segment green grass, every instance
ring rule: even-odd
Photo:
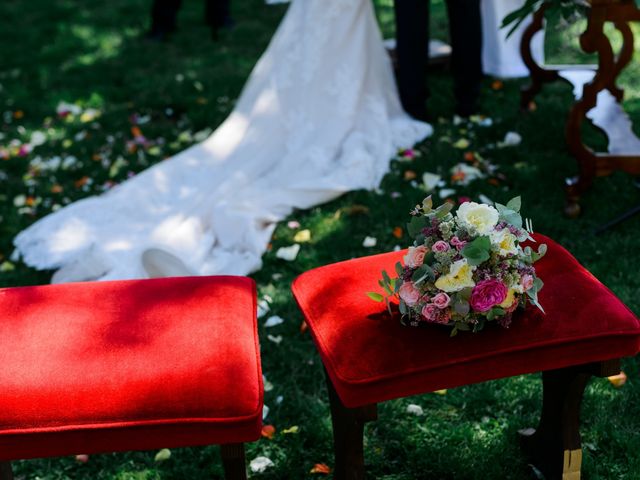
[[[180,16],[181,28],[168,44],[149,43],[140,38],[147,27],[148,1],[17,0],[0,3],[0,114],[0,146],[7,147],[14,138],[25,143],[34,130],[47,131],[48,141],[28,155],[0,161],[0,286],[48,283],[51,272],[37,272],[9,259],[14,235],[53,208],[101,191],[105,182],[118,182],[193,143],[192,133],[215,127],[228,115],[254,63],[265,48],[286,7],[267,7],[262,0],[234,0],[233,13],[238,26],[218,43],[210,43],[199,2],[187,2]],[[640,215],[601,236],[593,236],[594,228],[640,202],[640,196],[627,175],[619,174],[598,180],[584,199],[584,215],[575,221],[563,218],[563,178],[574,173],[577,166],[566,150],[562,132],[571,97],[568,85],[548,85],[538,99],[538,110],[525,115],[518,112],[519,81],[505,82],[503,90],[492,90],[488,79],[482,97],[482,111],[495,120],[490,128],[455,126],[451,123],[452,103],[451,84],[447,73],[436,73],[431,80],[434,94],[429,106],[435,117],[435,135],[419,147],[423,156],[412,162],[394,162],[378,193],[358,191],[327,204],[290,216],[313,234],[295,262],[287,263],[275,258],[275,249],[291,244],[296,231],[284,223],[274,232],[273,249],[264,256],[264,268],[254,275],[261,294],[273,297],[272,310],[287,321],[269,331],[261,327],[263,368],[274,389],[265,394],[271,411],[267,420],[279,430],[274,440],[262,440],[248,446],[248,459],[265,454],[277,465],[255,478],[307,478],[314,463],[332,464],[331,427],[322,367],[310,338],[298,331],[302,320],[289,291],[290,281],[299,273],[322,264],[388,250],[409,240],[392,236],[394,227],[405,225],[408,210],[425,196],[424,191],[403,178],[406,170],[439,172],[447,178],[449,168],[462,160],[463,152],[451,144],[462,137],[471,140],[470,150],[477,151],[498,166],[504,177],[496,184],[482,180],[458,189],[454,197],[484,194],[500,202],[521,193],[525,215],[533,218],[536,229],[560,241],[635,312],[640,314],[640,262],[637,249]],[[380,407],[380,420],[366,429],[366,457],[371,479],[521,479],[531,474],[515,443],[517,429],[535,424],[542,390],[536,374],[450,390],[446,395],[431,394],[389,402]],[[590,479],[640,478],[640,383],[637,359],[623,362],[630,381],[621,389],[613,389],[606,380],[596,379],[588,387],[583,407],[584,470]],[[170,461],[154,463],[154,451],[92,456],[88,464],[78,464],[71,458],[19,462],[16,469],[19,479],[194,479],[221,476],[218,450],[210,447],[174,450]],[[58,119],[54,111],[61,100],[97,109],[102,113],[94,122]],[[567,61],[580,58],[574,42],[565,49],[564,30],[550,26],[548,48],[552,60]],[[67,169],[29,175],[29,163],[36,157],[71,156],[79,160]],[[635,120],[640,120],[637,61],[626,71],[622,81],[627,88],[626,106]],[[132,137],[130,115],[150,116],[140,128],[156,148],[131,153],[126,145]],[[446,17],[442,1],[433,1],[434,32],[446,36]],[[521,147],[490,149],[508,131],[517,131],[524,137]],[[385,34],[392,35],[391,1],[376,1]],[[426,410],[423,418],[404,413],[408,403],[417,403]],[[23,194],[38,205],[16,207],[13,200]],[[365,235],[377,237],[378,245],[370,250],[361,246]],[[279,346],[267,339],[267,333],[284,337]],[[279,432],[297,424],[299,433],[285,435]],[[589,129],[595,146],[603,142]]]

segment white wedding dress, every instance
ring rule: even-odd
[[[296,208],[304,209],[330,200],[350,190],[376,188],[398,148],[407,148],[432,133],[431,126],[410,119],[401,109],[388,56],[384,48],[370,0],[295,0],[249,79],[233,113],[207,140],[145,171],[102,195],[78,201],[40,220],[16,236],[15,245],[26,263],[39,269],[58,269],[53,282],[141,278],[179,274],[246,274],[261,268],[261,259],[276,224]]]

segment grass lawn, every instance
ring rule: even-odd
[[[149,43],[141,38],[148,24],[149,1],[12,0],[0,3],[0,176],[0,287],[47,283],[51,272],[36,272],[11,258],[13,237],[26,226],[60,206],[102,191],[201,139],[230,113],[244,82],[286,10],[286,6],[266,6],[263,0],[234,0],[232,13],[238,25],[218,43],[212,43],[202,19],[202,2],[187,2],[180,16],[180,29],[168,44]],[[521,81],[509,81],[497,90],[487,78],[482,99],[482,112],[493,119],[493,126],[453,125],[451,84],[447,73],[435,73],[431,81],[435,135],[417,148],[422,156],[410,161],[394,161],[378,192],[356,191],[327,204],[290,216],[301,225],[292,229],[285,222],[277,228],[262,270],[255,274],[261,296],[271,296],[271,311],[287,320],[281,326],[261,330],[263,366],[270,388],[265,399],[270,411],[265,423],[276,426],[276,437],[249,445],[246,457],[268,456],[276,465],[255,478],[317,478],[309,472],[315,463],[332,464],[331,425],[322,367],[309,336],[299,332],[301,319],[288,288],[297,274],[322,264],[388,250],[407,243],[407,236],[395,237],[394,228],[404,226],[409,209],[426,195],[419,181],[425,171],[439,173],[449,182],[451,166],[463,161],[464,152],[477,152],[497,167],[499,175],[456,187],[450,198],[487,196],[502,203],[519,193],[524,199],[524,215],[533,218],[535,229],[559,240],[638,315],[640,311],[640,260],[637,249],[640,215],[601,235],[593,235],[594,228],[640,202],[640,196],[629,176],[618,174],[598,180],[584,199],[584,215],[575,221],[563,218],[563,179],[577,170],[565,147],[563,129],[571,95],[567,84],[548,85],[538,99],[537,111],[522,115],[517,108]],[[389,402],[380,407],[380,420],[366,429],[366,458],[371,479],[522,479],[532,475],[515,442],[517,429],[534,425],[539,413],[541,389],[539,376],[529,375]],[[614,389],[606,379],[595,379],[588,387],[583,406],[584,472],[592,479],[640,479],[640,381],[637,359],[627,359],[622,366],[630,378],[624,388]],[[21,479],[195,479],[221,476],[217,447],[173,450],[170,460],[154,462],[155,452],[97,455],[82,465],[70,457],[16,463],[16,474]],[[546,47],[551,59],[560,62],[582,58],[566,32],[579,32],[579,26],[567,29],[552,22]],[[636,60],[621,80],[627,91],[625,107],[640,125],[640,69]],[[312,241],[305,243],[295,263],[275,259],[276,249],[291,244],[299,229],[310,229]],[[375,0],[385,35],[392,35],[392,0]],[[433,0],[434,32],[441,37],[447,34],[443,0]],[[508,131],[518,132],[524,140],[518,147],[496,148]],[[61,118],[55,111],[61,101],[78,105],[80,112]],[[30,151],[24,146],[36,131],[44,133],[44,142]],[[409,403],[421,405],[427,414],[418,418],[405,412]],[[151,142],[144,147],[130,143],[141,132]],[[365,236],[378,238],[375,248],[362,247]],[[602,145],[602,139],[588,129],[594,145]],[[464,149],[453,146],[463,138],[470,142]],[[283,337],[279,344],[267,339],[267,334]],[[295,425],[298,433],[283,433]]]

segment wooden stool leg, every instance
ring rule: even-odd
[[[220,446],[220,448],[226,480],[246,480],[247,478],[245,456],[244,444],[240,443],[241,444],[225,444]]]
[[[329,377],[326,376],[331,408],[334,443],[334,453],[335,459],[334,480],[360,480],[365,479],[363,442],[364,424],[369,421],[377,420],[377,405],[373,404],[356,408],[348,408],[343,405],[338,396]]]
[[[540,422],[537,429],[530,428],[520,431],[521,447],[534,465],[544,474],[547,480],[579,480],[582,460],[581,438],[579,430],[580,416],[580,407],[585,387],[592,375],[601,376],[614,375],[619,369],[619,360],[598,363],[543,372],[543,402]]]
[[[0,480],[12,480],[14,479],[12,471],[11,463],[9,462],[0,462]]]

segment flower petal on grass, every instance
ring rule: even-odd
[[[282,259],[286,261],[291,261],[295,260],[300,250],[301,246],[299,244],[295,244],[288,247],[280,247],[276,253],[276,257]]]
[[[366,248],[371,248],[376,246],[377,244],[377,239],[374,237],[366,236],[364,240],[363,241],[362,246]]]
[[[275,466],[274,465],[273,461],[267,457],[263,456],[258,456],[251,461],[249,466],[251,471],[254,473],[261,473],[265,472],[267,468]]]
[[[269,317],[264,324],[265,328],[270,328],[281,324],[285,321],[284,320],[281,316],[274,315],[274,316]]]
[[[619,388],[623,386],[626,382],[627,380],[627,376],[624,371],[622,371],[617,375],[607,377],[609,381],[614,387]]]
[[[299,433],[299,427],[296,425],[295,425],[283,430],[282,429],[282,434],[295,434]]]
[[[311,233],[309,229],[305,229],[297,232],[294,236],[293,240],[297,243],[303,243],[311,241]]]
[[[430,172],[425,172],[422,177],[422,179],[426,192],[432,191],[438,184],[442,178],[441,176]]]
[[[154,461],[157,462],[162,462],[168,460],[171,456],[171,450],[164,448],[166,449],[162,449],[155,454]]]
[[[330,474],[331,472],[331,468],[325,464],[323,463],[319,463],[314,465],[312,469],[311,468],[310,473],[315,474]]]
[[[406,412],[413,415],[420,416],[424,415],[424,412],[421,406],[414,404],[409,404],[406,409]]]
[[[276,428],[272,425],[264,425],[262,428],[261,432],[261,436],[270,440],[274,438],[276,432]]]

